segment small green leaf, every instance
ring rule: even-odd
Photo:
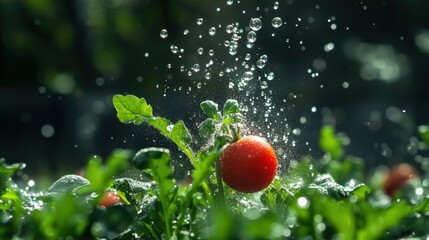
[[[342,142],[339,138],[335,136],[335,130],[333,126],[325,126],[321,128],[319,143],[322,150],[323,150],[331,155],[333,159],[340,159],[340,158],[343,154]]]
[[[141,150],[137,152],[133,159],[133,163],[135,167],[141,170],[144,170],[150,168],[150,167],[149,163],[154,159],[163,159],[168,158],[165,156],[169,156],[169,150],[167,149],[161,148],[157,148],[151,147],[153,148],[146,148]]]
[[[113,183],[113,177],[126,169],[128,164],[128,160],[131,156],[131,152],[128,150],[124,150],[118,149],[113,152],[108,158],[104,167],[102,163],[101,158],[95,156],[89,161],[85,170],[87,179],[88,179],[96,192],[101,193]]]
[[[218,117],[218,104],[210,100],[206,100],[201,103],[200,106],[202,110],[208,117],[216,120]]]
[[[149,118],[153,116],[152,107],[148,104],[144,98],[139,98],[133,95],[129,95],[125,96],[117,94],[113,98],[113,103],[115,108],[117,112],[117,116],[121,122],[125,123],[129,123],[140,124],[144,119],[142,118]]]
[[[198,127],[198,132],[201,138],[206,139],[210,138],[215,132],[216,126],[216,121],[210,118],[206,118]]]
[[[180,120],[174,125],[171,133],[171,137],[173,140],[174,141],[178,141],[185,145],[187,145],[192,141],[192,137],[189,132],[184,123],[182,120]]]
[[[223,115],[225,115],[233,113],[238,113],[240,112],[240,108],[237,100],[232,99],[228,99],[224,105],[223,110]]]
[[[240,123],[243,117],[244,116],[240,113],[231,113],[226,115],[225,114],[223,121],[224,124],[229,124]]]

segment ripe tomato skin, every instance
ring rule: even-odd
[[[393,166],[389,171],[382,185],[384,190],[387,195],[392,196],[404,186],[407,182],[413,178],[417,177],[417,173],[413,166],[410,165],[405,163],[403,163],[396,166]]]
[[[258,136],[250,135],[242,138],[228,146],[220,156],[220,170],[223,181],[230,187],[237,191],[245,193],[250,193],[257,192],[267,187],[273,180],[276,174],[277,168],[277,160],[274,149],[272,147],[264,138]]]
[[[116,204],[123,204],[124,202],[115,191],[106,191],[99,205],[106,207],[109,207]]]

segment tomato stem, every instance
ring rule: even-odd
[[[231,130],[233,134],[233,142],[234,142],[238,141],[241,137],[241,131],[240,127],[236,124],[235,124],[231,126]]]

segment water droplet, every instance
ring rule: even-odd
[[[278,28],[281,26],[282,26],[283,23],[281,18],[279,17],[275,17],[271,20],[273,21],[271,22],[273,27]]]
[[[95,80],[97,86],[103,86],[105,83],[105,79],[100,77]]]
[[[230,24],[226,26],[226,32],[230,34],[234,31],[234,26],[231,24]]]
[[[253,43],[256,41],[257,37],[256,33],[253,31],[249,31],[247,35],[247,38],[248,42]]]
[[[248,52],[245,57],[245,60],[248,61],[251,59],[251,56]]]
[[[183,35],[188,35],[189,34],[189,30],[187,29],[185,29],[183,33]]]
[[[197,53],[200,55],[202,55],[204,51],[204,49],[200,47],[200,48],[197,49]]]
[[[211,77],[211,73],[207,72],[205,75],[205,77],[208,81]]]
[[[33,187],[35,185],[35,181],[33,180],[29,180],[28,182],[28,186],[31,187]]]
[[[211,35],[215,35],[216,33],[216,28],[215,27],[211,27],[209,30],[209,34]]]
[[[244,73],[242,77],[242,80],[247,81],[249,81],[253,79],[254,75],[252,71],[248,71]]]
[[[272,80],[273,80],[275,76],[273,72],[271,72],[267,74],[267,80],[271,81]]]
[[[249,25],[249,26],[253,31],[257,31],[261,29],[262,25],[262,21],[258,18],[251,18]]]
[[[168,35],[168,33],[166,29],[162,29],[160,32],[161,39],[162,38],[166,38]]]
[[[422,195],[424,192],[423,188],[420,187],[415,189],[415,194],[418,195]]]
[[[203,18],[198,18],[197,20],[197,24],[200,25],[204,24],[203,23]]]
[[[179,50],[177,46],[173,45],[171,45],[170,48],[172,52],[172,53],[176,54]]]
[[[335,46],[334,43],[329,43],[324,46],[324,50],[327,52],[329,52],[333,50]]]
[[[194,64],[193,68],[192,68],[194,72],[199,72],[200,71],[200,67],[199,64]]]
[[[227,5],[232,5],[234,2],[234,0],[227,0]]]
[[[276,1],[274,4],[273,9],[276,10],[279,8],[279,2]]]
[[[265,89],[268,88],[268,85],[266,81],[262,81],[260,85],[261,89]]]
[[[308,208],[309,206],[309,200],[308,202],[307,198],[303,197],[299,197],[297,201],[299,207],[304,208]]]
[[[209,52],[209,56],[213,56],[214,54],[214,50],[210,49]]]
[[[267,62],[261,59],[259,59],[258,61],[257,59],[256,66],[261,69],[265,67],[265,63]]]

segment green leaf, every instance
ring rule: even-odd
[[[135,220],[137,213],[135,207],[128,205],[114,205],[108,208],[96,208],[93,214],[92,213],[93,226],[98,226],[92,228],[92,234],[98,239],[121,239],[120,237],[130,226]]]
[[[334,178],[337,182],[341,184],[345,184],[347,182],[351,179],[355,179],[361,182],[364,181],[363,171],[364,172],[363,160],[359,158],[351,156],[346,156],[343,161],[329,161],[327,164],[327,170]]]
[[[173,213],[171,207],[172,199],[174,194],[175,186],[173,178],[172,166],[170,164],[171,160],[170,155],[168,149],[156,148],[151,148],[141,149],[136,155],[133,160],[135,166],[140,169],[144,169],[145,174],[157,183],[159,191],[157,196],[162,206],[163,220],[165,224],[166,232],[169,239],[171,237],[172,229],[170,222]]]
[[[4,158],[0,158],[0,196],[6,192],[7,184],[9,182],[9,178],[11,178],[15,173],[16,172],[25,168],[25,164],[23,163],[17,163],[9,165],[7,164],[6,163]]]
[[[184,145],[188,145],[192,140],[192,136],[190,135],[189,131],[186,127],[183,121],[180,120],[174,125],[171,133],[171,137],[176,143],[176,141],[180,142]]]
[[[237,100],[232,99],[228,99],[224,105],[223,110],[223,115],[225,115],[233,113],[238,113],[240,112],[240,108]]]
[[[206,178],[212,173],[213,173],[213,166],[214,162],[218,159],[222,151],[218,149],[214,149],[213,151],[206,153],[200,153],[198,156],[199,160],[196,165],[195,169],[192,173],[192,187],[195,188],[200,187],[201,184],[204,180]]]
[[[66,175],[64,176],[63,176],[51,185],[47,191],[49,193],[65,193],[69,192],[70,193],[74,193],[76,189],[77,189],[83,186],[89,185],[90,183],[88,180],[80,176],[76,175]]]
[[[200,106],[202,110],[208,117],[216,120],[217,118],[218,120],[218,104],[210,100],[206,100],[201,103]]]
[[[418,127],[418,131],[421,138],[425,143],[428,149],[429,147],[429,125],[421,125]]]
[[[123,171],[127,169],[128,164],[128,160],[131,156],[131,151],[118,149],[113,152],[108,158],[104,167],[102,164],[101,159],[97,157],[93,157],[88,163],[85,171],[87,178],[96,192],[101,193],[113,183],[113,177]]]
[[[210,118],[208,118],[201,122],[201,123],[198,127],[199,134],[201,138],[206,139],[210,138],[215,133],[216,127],[216,121]]]
[[[147,123],[158,130],[163,135],[167,137],[175,143],[178,147],[190,160],[192,164],[195,164],[196,159],[192,149],[190,148],[189,144],[192,139],[190,134],[183,121],[179,121],[174,125],[167,119],[159,117],[153,116],[152,107],[148,104],[144,98],[139,98],[132,95],[122,96],[124,95],[115,95],[113,98],[113,103],[117,112],[117,115],[120,121],[124,123],[133,123],[137,125],[143,122]]]
[[[319,144],[322,150],[331,155],[333,159],[337,159],[337,160],[343,155],[343,151],[341,139],[335,136],[335,130],[333,126],[331,126],[327,125],[327,126],[322,127],[320,134]]]
[[[114,184],[113,186],[114,188],[123,192],[130,193],[139,193],[143,192],[144,193],[148,191],[152,188],[152,184],[147,182],[138,181],[130,178],[119,178],[114,180]]]
[[[133,95],[129,95],[125,96],[117,94],[113,98],[113,103],[115,108],[117,112],[117,116],[121,122],[125,123],[129,123],[140,124],[145,118],[149,118],[153,116],[152,111],[152,107],[148,104],[144,98],[139,98]]]
[[[369,188],[363,184],[359,184],[353,187],[342,186],[336,182],[331,175],[327,174],[323,174],[317,176],[313,183],[308,186],[309,189],[314,189],[321,193],[329,196],[334,199],[339,200],[344,199],[352,194],[356,191],[357,197],[363,197],[368,191],[369,193]],[[356,190],[359,189],[359,191]]]
[[[77,239],[82,239],[84,232],[88,230],[89,220],[89,215],[91,211],[90,205],[80,199],[75,197],[72,193],[67,193],[63,194],[57,195],[55,197],[51,196],[44,199],[45,203],[41,209],[35,209],[31,214],[27,220],[28,222],[28,226],[32,226],[31,231],[23,231],[24,236],[23,239],[57,239],[64,238],[67,236],[72,236]]]
[[[145,170],[150,168],[150,162],[154,159],[163,159],[167,158],[165,155],[169,156],[169,150],[167,149],[161,148],[157,148],[151,147],[153,148],[148,148],[142,149],[136,153],[133,159],[133,163],[135,167],[141,170]]]
[[[240,113],[232,113],[225,115],[223,119],[223,123],[225,124],[229,124],[240,123],[243,117],[244,116]]]

